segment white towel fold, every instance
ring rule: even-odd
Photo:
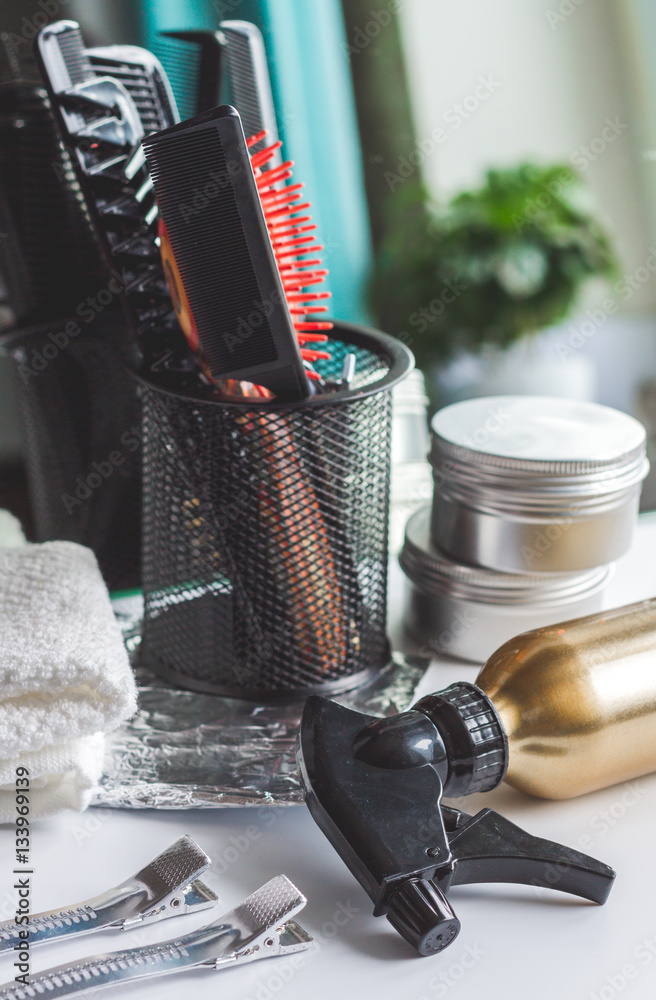
[[[136,686],[105,585],[91,550],[69,542],[51,542],[0,549],[0,822],[11,822],[15,817],[15,770],[22,765],[30,770],[30,814],[33,819],[65,809],[85,809],[102,773],[104,735],[136,710]]]

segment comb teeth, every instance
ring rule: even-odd
[[[98,76],[107,75],[120,82],[131,96],[137,110],[146,135],[165,128],[179,120],[176,108],[162,68],[158,61],[148,52],[135,46],[111,46],[113,47],[87,50],[91,67]]]
[[[280,875],[271,880],[251,895],[236,908],[235,914],[253,933],[281,922],[285,922],[300,911],[306,903],[306,899],[294,884],[284,875]]]
[[[155,50],[164,67],[174,93],[182,120],[188,120],[207,108],[200,107],[199,100],[201,53],[199,47],[191,41],[172,37],[159,37]]]
[[[210,859],[191,837],[185,835],[158,856],[148,865],[139,872],[136,877],[149,886],[158,895],[166,895],[189,882],[201,874],[210,865]]]
[[[279,139],[264,43],[261,33],[255,25],[241,21],[225,21],[219,25],[227,40],[227,57],[233,102],[242,119],[245,135],[250,136],[265,131],[268,143],[274,143]],[[281,158],[278,152],[267,167],[271,168],[280,164]],[[256,144],[255,150],[261,149],[261,144]]]
[[[72,85],[84,82],[91,74],[91,65],[85,52],[81,33],[78,27],[72,27],[68,30],[57,32],[56,36],[61,54]]]

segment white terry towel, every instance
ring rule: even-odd
[[[0,549],[0,823],[15,820],[15,769],[21,765],[30,771],[30,818],[46,816],[65,809],[84,810],[101,776],[105,734],[136,711],[136,687],[122,638],[95,556],[89,549],[67,542],[20,545]]]

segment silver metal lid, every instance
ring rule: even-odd
[[[499,473],[523,473],[559,477],[598,475],[630,468],[643,472],[646,437],[643,425],[629,415],[602,405],[560,398],[523,396],[497,396],[464,401],[441,409],[432,420],[434,458],[447,456],[464,463],[475,462]]]
[[[544,607],[554,604],[574,603],[606,585],[612,573],[612,566],[604,566],[578,573],[505,573],[457,562],[441,551],[432,542],[430,529],[431,519],[430,505],[426,505],[412,515],[407,524],[404,546],[399,557],[401,567],[412,582],[425,591],[482,603],[512,606],[525,606]]]

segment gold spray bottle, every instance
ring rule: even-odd
[[[542,798],[568,798],[656,771],[656,598],[529,632],[508,641],[491,656],[475,682],[496,708],[508,741],[508,766],[506,780],[515,787]]]

